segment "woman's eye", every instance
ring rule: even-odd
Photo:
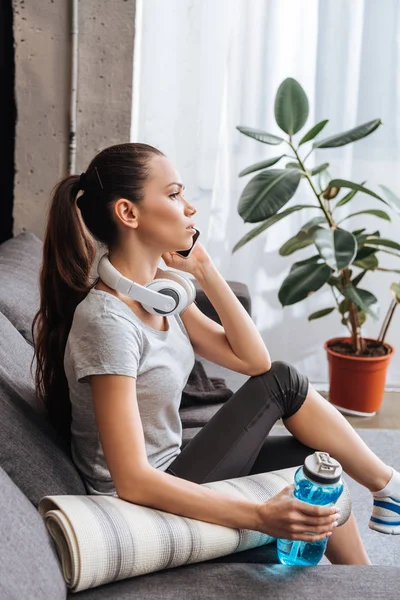
[[[184,197],[184,192],[178,192],[176,193],[172,194],[169,196],[174,198],[175,200],[177,196],[181,195],[183,199]]]

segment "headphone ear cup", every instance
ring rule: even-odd
[[[195,300],[197,291],[195,286],[193,282],[187,277],[179,274],[173,271],[167,271],[169,270],[163,272],[163,278],[167,278],[180,284],[185,290],[187,294],[187,300],[188,298],[187,306]]]
[[[142,304],[145,309],[153,314],[173,315],[182,312],[187,305],[188,299],[188,295],[185,288],[182,285],[172,278],[163,278],[155,279],[146,285],[145,287],[154,291],[168,295],[174,299],[176,303],[175,308],[168,312],[155,309],[153,307]]]

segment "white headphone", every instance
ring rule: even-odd
[[[153,314],[173,315],[182,312],[195,300],[196,294],[196,289],[192,281],[188,278],[173,271],[168,270],[163,272],[163,278],[154,279],[143,286],[130,280],[121,274],[111,263],[109,259],[108,254],[104,254],[99,261],[97,269],[99,277],[111,288],[140,302],[144,309]]]

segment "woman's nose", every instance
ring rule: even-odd
[[[190,213],[191,214],[195,214],[197,212],[197,208],[187,202],[187,209],[189,209]]]

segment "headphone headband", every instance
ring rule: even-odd
[[[101,258],[98,264],[97,270],[100,277],[109,287],[138,301],[142,304],[148,305],[165,312],[170,312],[175,308],[176,304],[173,298],[149,289],[128,279],[119,272],[111,263],[107,254],[104,254]]]

